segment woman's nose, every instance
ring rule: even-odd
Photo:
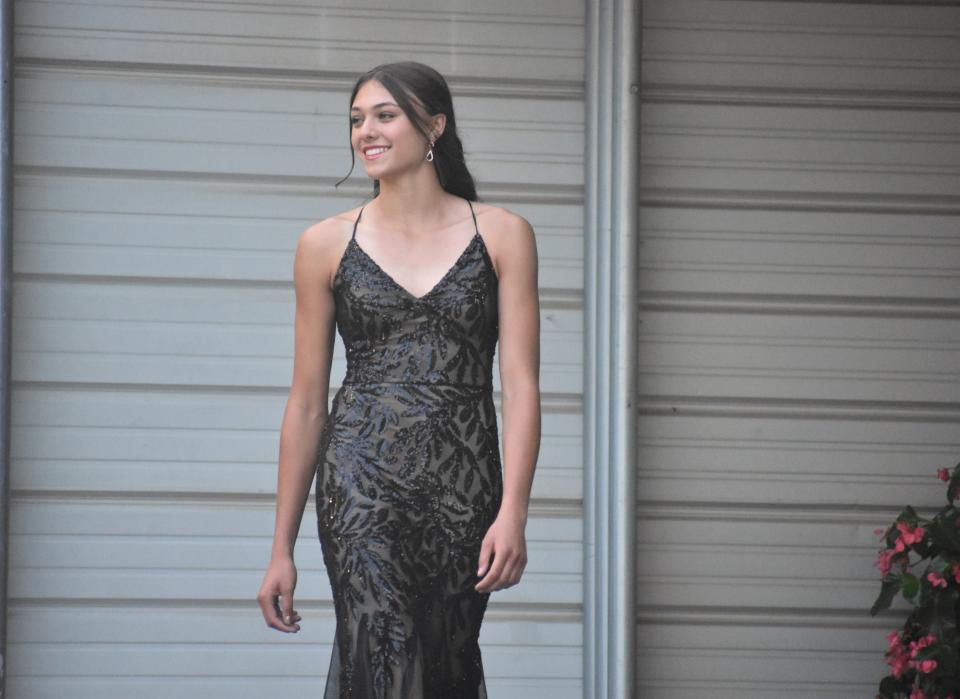
[[[359,127],[359,136],[362,141],[366,141],[371,140],[376,137],[375,125],[369,120],[365,120]]]

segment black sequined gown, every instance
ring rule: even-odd
[[[490,593],[474,590],[481,540],[497,515],[503,492],[498,430],[492,392],[492,366],[498,335],[498,281],[470,204],[476,234],[444,277],[426,294],[418,298],[394,281],[356,242],[356,224],[333,281],[337,327],[346,348],[347,370],[322,432],[316,473],[316,497],[319,537],[334,599],[337,627],[324,699],[483,699],[487,697],[478,636]]]

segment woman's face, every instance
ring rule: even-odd
[[[380,180],[383,176],[395,175],[429,163],[425,158],[429,145],[388,91],[377,81],[369,80],[360,87],[355,97],[351,111],[351,143],[357,156],[364,164],[369,177]]]

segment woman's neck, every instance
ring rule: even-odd
[[[387,223],[390,229],[415,237],[420,232],[441,228],[448,219],[448,209],[452,195],[444,191],[431,173],[434,180],[432,186],[419,184],[409,177],[400,183],[380,181],[380,191],[373,204],[378,219]]]

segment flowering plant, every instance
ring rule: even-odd
[[[929,520],[921,517],[908,505],[888,528],[874,531],[883,542],[876,564],[882,575],[881,591],[870,610],[871,616],[889,607],[898,592],[914,606],[902,629],[887,634],[888,648],[884,656],[892,672],[880,681],[878,698],[887,699],[960,699],[960,544],[960,510],[955,502],[960,496],[960,463],[951,470],[940,468],[936,475],[947,484],[947,504]]]

